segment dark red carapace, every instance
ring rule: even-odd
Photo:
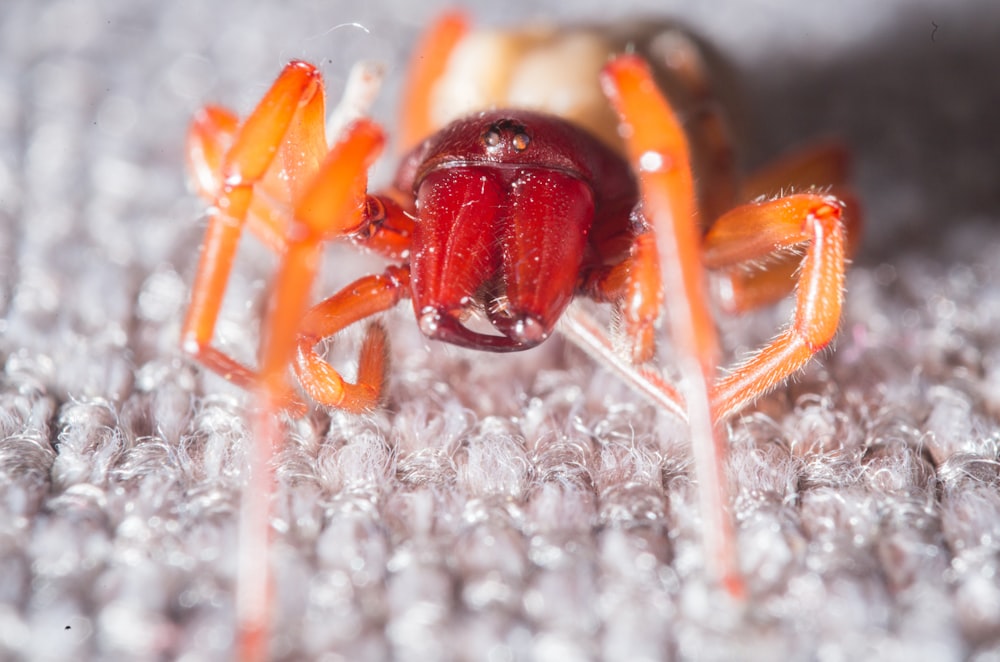
[[[451,123],[412,152],[403,164],[396,181],[397,189],[414,192],[416,212],[410,267],[412,302],[423,332],[430,337],[475,349],[510,351],[534,347],[548,336],[587,276],[625,259],[632,234],[628,219],[638,200],[638,189],[625,160],[588,133],[552,115],[510,110],[483,113]],[[472,331],[461,323],[472,307],[482,309],[500,335]]]

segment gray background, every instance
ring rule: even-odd
[[[721,602],[704,584],[683,428],[650,408],[561,339],[519,356],[482,355],[423,342],[405,305],[388,316],[395,363],[387,410],[361,418],[316,411],[290,427],[288,445],[277,461],[275,657],[285,659],[997,659],[1000,655],[1000,497],[997,471],[1000,399],[1000,131],[996,124],[1000,93],[1000,4],[992,1],[760,2],[504,2],[472,6],[473,20],[486,26],[646,15],[674,17],[692,26],[733,59],[746,100],[748,168],[815,136],[840,135],[852,149],[867,223],[864,244],[849,280],[848,304],[837,348],[732,424],[734,506],[751,597],[746,610]],[[210,100],[247,112],[288,59],[299,56],[320,64],[332,91],[340,88],[351,62],[374,58],[389,64],[389,82],[375,114],[391,128],[403,60],[420,30],[443,3],[369,2],[214,3],[7,0],[0,13],[0,358],[4,360],[0,415],[0,659],[218,659],[232,649],[234,512],[245,471],[247,395],[187,364],[175,347],[201,234],[203,205],[183,186],[183,133],[193,111]],[[250,246],[234,278],[218,341],[237,356],[252,357],[261,296],[274,261]],[[787,304],[747,320],[723,321],[727,349],[735,355],[772,334],[789,313]],[[323,291],[376,267],[332,248]],[[337,365],[351,365],[356,335],[331,349]]]

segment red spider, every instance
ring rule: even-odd
[[[389,190],[369,194],[366,173],[385,141],[380,127],[363,117],[347,125],[332,148],[327,146],[323,87],[317,69],[301,61],[289,64],[253,112],[243,122],[227,110],[210,106],[197,115],[189,135],[189,164],[201,193],[213,204],[183,335],[184,346],[202,365],[245,387],[260,390],[267,415],[280,406],[302,409],[286,376],[291,363],[306,394],[321,405],[360,412],[378,405],[384,382],[386,335],[380,324],[369,325],[362,347],[357,383],[349,383],[314,350],[317,343],[410,298],[421,329],[428,337],[472,348],[500,352],[528,349],[545,340],[564,316],[566,333],[656,401],[690,416],[694,435],[709,457],[697,461],[703,482],[714,484],[702,502],[718,512],[711,526],[724,528],[723,447],[711,427],[787,378],[831,341],[839,323],[848,239],[856,233],[855,213],[845,213],[844,152],[835,146],[815,147],[740,182],[734,175],[726,124],[713,101],[705,64],[694,42],[675,33],[639,48],[648,56],[618,55],[624,49],[599,30],[469,34],[461,17],[448,14],[430,30],[417,54],[405,98],[401,142],[410,148]],[[214,328],[240,236],[245,224],[281,256],[256,373],[211,346]],[[762,349],[716,381],[717,339],[705,298],[705,269],[721,283],[722,304],[734,312],[755,308],[797,291],[792,323]],[[306,306],[324,242],[344,237],[395,262],[381,274],[365,276],[308,310]],[[654,355],[655,326],[664,306],[688,387],[685,400],[645,365]],[[623,358],[582,310],[566,309],[578,294],[619,307],[632,352]],[[546,69],[538,63],[554,52],[553,73],[525,106],[512,81],[519,75]],[[491,333],[471,329],[465,318],[478,310],[493,324]],[[669,102],[646,62],[673,84]],[[460,108],[468,114],[453,120],[435,115],[437,108]],[[491,50],[492,60],[470,56],[475,50]],[[782,188],[806,192],[766,198]],[[673,109],[677,103],[686,109],[684,126]],[[475,78],[460,74],[470,61]],[[460,101],[446,99],[457,88]]]

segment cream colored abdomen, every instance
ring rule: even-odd
[[[596,30],[588,29],[561,30],[542,28],[520,31],[481,31],[472,33],[459,44],[451,57],[446,71],[433,90],[431,101],[431,119],[438,128],[450,121],[477,111],[506,107],[529,109],[558,115],[585,128],[611,146],[620,149],[616,118],[600,88],[599,75],[602,68],[615,51],[613,43]]]

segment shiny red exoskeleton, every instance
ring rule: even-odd
[[[405,160],[396,182],[397,189],[414,192],[417,211],[410,262],[412,302],[423,332],[430,337],[471,348],[498,351],[520,350],[535,346],[550,335],[557,321],[582,285],[605,274],[609,265],[623,262],[633,233],[628,220],[638,200],[637,186],[624,159],[588,133],[553,116],[530,111],[490,111],[453,122],[424,143]],[[460,321],[471,307],[483,309],[499,335],[471,331]]]
[[[445,77],[455,51],[471,41],[463,18],[449,14],[433,25],[417,55],[404,101],[401,139],[410,149],[389,189],[370,194],[366,174],[386,139],[380,127],[363,116],[343,123],[331,148],[326,141],[324,89],[317,69],[300,61],[288,65],[254,111],[243,120],[223,108],[207,107],[195,118],[189,137],[188,160],[198,190],[213,204],[182,339],[185,349],[208,368],[261,395],[256,482],[245,496],[247,550],[265,547],[268,482],[260,477],[276,436],[274,414],[278,408],[305,409],[287,377],[291,364],[305,393],[318,404],[359,412],[379,404],[386,370],[387,334],[379,323],[370,324],[361,348],[357,382],[347,382],[314,348],[321,341],[410,297],[421,331],[433,338],[475,349],[503,352],[531,348],[550,336],[560,319],[566,335],[652,400],[689,420],[705,524],[708,566],[735,593],[739,592],[732,527],[725,510],[725,444],[715,424],[782,382],[831,341],[840,320],[846,255],[859,226],[846,179],[843,150],[830,145],[813,148],[742,179],[734,172],[728,135],[701,61],[689,43],[673,34],[650,51],[657,69],[669,69],[689,103],[683,123],[644,60],[602,44],[590,60],[600,63],[588,82],[603,89],[596,111],[556,113],[552,107],[479,110],[445,123],[433,115],[432,89]],[[244,226],[281,256],[256,371],[211,346],[221,301]],[[717,378],[718,341],[707,302],[707,272],[712,275],[721,307],[739,313],[796,292],[792,322],[762,349]],[[308,299],[324,242],[340,238],[387,257],[392,263],[382,274],[367,275],[310,308]],[[267,573],[258,556],[246,564],[240,580],[244,649],[261,653]],[[683,397],[648,365],[654,354],[657,322],[664,308],[687,388]],[[618,306],[630,351],[620,354],[586,313],[569,305],[579,295]],[[514,35],[511,57],[542,38],[532,32]],[[365,104],[363,92],[346,96],[338,111]],[[561,105],[574,91],[561,89],[554,97]],[[486,317],[488,329],[473,324],[476,313]],[[593,105],[594,94],[584,93],[579,106]],[[578,39],[569,50],[581,62]],[[487,93],[480,106],[497,105]]]

